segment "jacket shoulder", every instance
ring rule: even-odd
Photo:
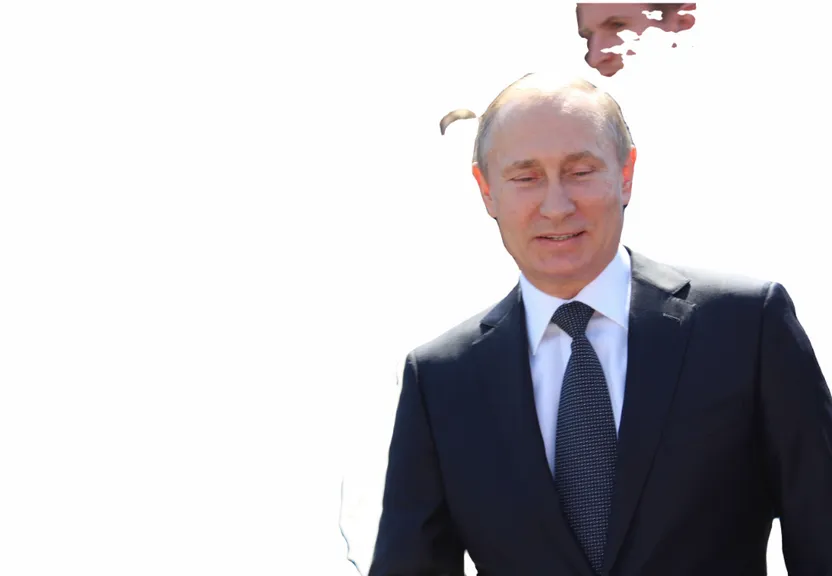
[[[690,286],[688,299],[698,305],[702,305],[714,302],[744,302],[762,305],[773,282],[755,277],[731,272],[684,266],[680,266],[675,268],[690,280]]]
[[[640,277],[674,292],[681,288],[682,297],[698,305],[714,301],[731,300],[762,300],[774,282],[760,278],[733,272],[668,262],[655,261],[637,252],[631,253],[634,277]]]
[[[482,324],[483,320],[497,305],[493,305],[479,312],[449,329],[431,340],[420,345],[409,353],[409,357],[420,362],[442,363],[456,360],[463,356],[473,345],[489,329]]]
[[[455,361],[464,355],[487,333],[506,318],[520,303],[520,288],[518,283],[502,300],[477,313],[428,342],[412,350],[408,356],[411,361],[439,363],[445,363]]]

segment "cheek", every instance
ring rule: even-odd
[[[570,186],[570,194],[576,202],[580,202],[596,204],[602,204],[617,200],[621,187],[620,182],[613,177],[599,177],[594,179],[576,183]]]
[[[629,29],[633,32],[639,36],[643,35],[646,30],[651,26],[658,27],[660,22],[656,21],[654,25],[648,22],[631,26]]]
[[[505,213],[506,222],[510,227],[512,232],[516,233],[523,230],[528,227],[528,224],[531,220],[531,216],[533,213],[527,207],[521,206],[512,206],[511,210]]]
[[[530,227],[535,218],[539,206],[530,195],[519,195],[508,202],[502,202],[498,213],[498,217],[504,232],[512,236],[521,235]]]
[[[581,215],[589,220],[597,220],[605,218],[607,214],[617,209],[621,203],[620,186],[616,183],[608,181],[606,182],[597,182],[583,187],[576,191],[573,196],[577,210]]]
[[[618,45],[622,43],[622,39],[615,33],[607,33],[598,40],[598,43],[593,47],[598,51]],[[604,55],[616,55],[610,53]]]

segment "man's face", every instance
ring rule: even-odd
[[[497,220],[504,245],[526,277],[541,290],[563,298],[570,298],[600,273],[612,259],[619,245],[623,222],[623,207],[629,202],[635,153],[634,149],[624,167],[619,164],[610,131],[602,120],[600,107],[586,96],[579,94],[569,98],[565,107],[561,98],[539,95],[517,95],[500,110],[490,137],[486,178],[475,163],[473,171],[489,214]]]
[[[648,27],[655,27],[666,32],[677,32],[693,26],[693,16],[680,16],[677,10],[664,10],[662,20],[649,19],[647,14],[652,12],[649,4],[581,3],[577,5],[578,34],[587,41],[586,62],[605,76],[612,76],[623,68],[623,59],[621,54],[603,51],[624,43],[619,33],[629,31],[640,37]],[[695,3],[679,8],[687,10],[695,8]]]

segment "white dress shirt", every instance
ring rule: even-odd
[[[578,293],[574,299],[590,306],[596,310],[587,327],[586,335],[598,355],[607,382],[617,430],[620,425],[627,367],[627,341],[631,286],[631,263],[629,253],[620,245],[616,255],[599,276]],[[520,285],[525,308],[529,347],[529,359],[537,414],[550,470],[554,473],[557,414],[564,374],[571,352],[571,338],[550,320],[558,307],[572,300],[564,300],[544,293],[535,287],[521,274]]]

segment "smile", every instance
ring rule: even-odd
[[[564,235],[554,235],[542,236],[540,237],[548,240],[559,241],[565,241],[579,236],[582,232],[572,234]]]

